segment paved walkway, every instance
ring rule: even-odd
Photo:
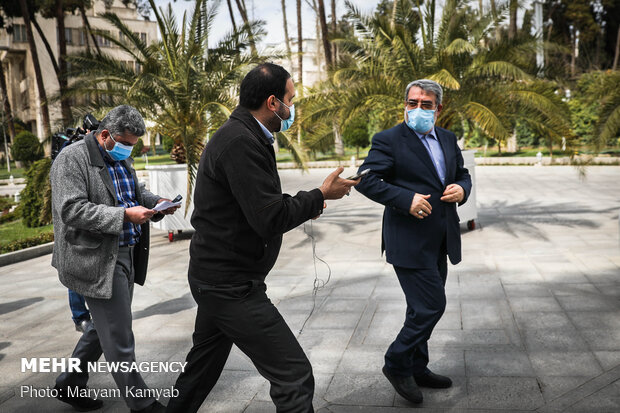
[[[486,167],[477,167],[478,229],[463,234],[464,262],[449,270],[447,289],[448,307],[430,342],[431,369],[452,376],[455,385],[449,390],[425,390],[421,411],[515,411],[619,412],[620,406],[620,250],[618,228],[620,167],[591,167],[583,182],[573,167]],[[411,405],[398,396],[380,372],[384,352],[404,320],[404,299],[393,271],[379,255],[381,208],[355,192],[343,201],[330,201],[325,214],[312,224],[317,254],[331,266],[331,280],[316,296],[316,307],[299,338],[312,363],[316,378],[315,406],[319,412],[399,413],[409,411]],[[53,399],[20,397],[20,385],[52,386],[56,373],[20,373],[20,357],[68,357],[78,337],[70,319],[65,290],[59,283],[48,256],[0,268],[0,412],[67,412],[72,410]],[[138,361],[183,361],[190,346],[195,310],[186,282],[188,238],[169,243],[164,232],[155,233],[147,286],[135,289],[134,322]],[[311,243],[302,226],[286,234],[279,261],[267,280],[268,292],[294,331],[298,332],[314,305],[312,294],[314,275]],[[273,412],[267,384],[244,355],[234,349],[223,375],[200,411],[220,413]],[[320,183],[327,170],[313,170],[305,176],[296,171],[281,171],[285,190],[308,189]],[[177,374],[146,374],[145,380],[151,387],[164,389],[174,383]],[[90,387],[115,388],[110,374],[92,374]],[[128,411],[120,399],[105,399],[105,412]],[[317,261],[318,278],[326,280],[328,273],[325,265]]]

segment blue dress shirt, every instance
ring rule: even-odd
[[[415,132],[429,153],[438,174],[443,185],[445,185],[446,168],[444,154],[435,132],[434,128],[427,134],[422,134]]]
[[[257,121],[261,128],[263,132],[267,138],[270,142],[272,144],[274,143],[275,139],[273,135],[259,120],[255,118],[256,122]]]

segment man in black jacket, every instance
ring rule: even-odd
[[[192,294],[198,305],[192,348],[187,357],[187,366],[176,382],[178,396],[170,400],[167,412],[196,412],[219,378],[233,344],[249,356],[258,370],[271,384],[270,394],[278,412],[313,412],[314,380],[310,363],[289,327],[267,296],[264,280],[276,261],[282,241],[282,234],[321,214],[326,200],[343,198],[358,181],[338,178],[343,169],[339,168],[327,177],[320,188],[299,192],[294,196],[282,193],[273,146],[273,132],[286,130],[294,120],[294,85],[289,73],[278,65],[264,63],[251,70],[240,84],[240,105],[207,144],[201,158],[197,174],[192,224],[195,229],[190,248],[189,282]]]

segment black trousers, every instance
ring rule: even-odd
[[[445,285],[447,277],[447,255],[442,251],[436,268],[428,269],[414,269],[399,267],[394,267],[396,273],[406,298],[407,305],[405,322],[400,332],[385,354],[385,366],[392,374],[402,376],[417,376],[428,372],[429,355],[427,342],[430,338],[433,330],[443,314],[446,306]]]
[[[166,412],[188,413],[197,411],[219,378],[233,345],[234,344],[250,358],[261,375],[271,382],[270,394],[278,413],[301,413],[314,412],[312,402],[314,390],[314,379],[310,363],[298,342],[279,312],[266,295],[266,285],[260,281],[253,281],[240,285],[215,286],[199,282],[190,278],[190,286],[192,294],[198,305],[192,348],[186,358],[187,364],[184,371],[177,380],[175,387],[179,392],[178,397],[170,399]]]

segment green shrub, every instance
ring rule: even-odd
[[[170,153],[171,152],[174,145],[174,141],[173,138],[170,137],[162,134],[161,137],[162,145],[164,149],[167,153]]]
[[[134,145],[132,150],[131,155],[132,158],[136,158],[142,155],[142,152],[144,148],[144,144],[142,138],[139,138],[136,144]]]
[[[0,212],[1,212],[12,207],[15,203],[12,197],[7,197],[1,196],[0,199]]]
[[[51,189],[49,179],[51,160],[48,158],[37,161],[33,164],[26,174],[26,186],[21,193],[21,199],[20,203],[24,225],[31,227],[37,227],[49,224],[51,221],[51,206],[50,202],[51,196]]]
[[[54,240],[54,236],[53,232],[45,232],[36,236],[28,238],[15,241],[9,243],[4,245],[0,245],[0,254],[16,251],[23,249],[51,242]]]
[[[17,220],[21,218],[21,214],[19,210],[17,210],[17,209],[13,211],[2,215],[0,215],[0,224],[5,224],[3,223],[11,222]]]
[[[27,131],[22,131],[16,136],[14,141],[11,146],[11,155],[15,160],[24,162],[29,164],[42,158],[44,154],[43,149],[37,137],[33,134]]]

